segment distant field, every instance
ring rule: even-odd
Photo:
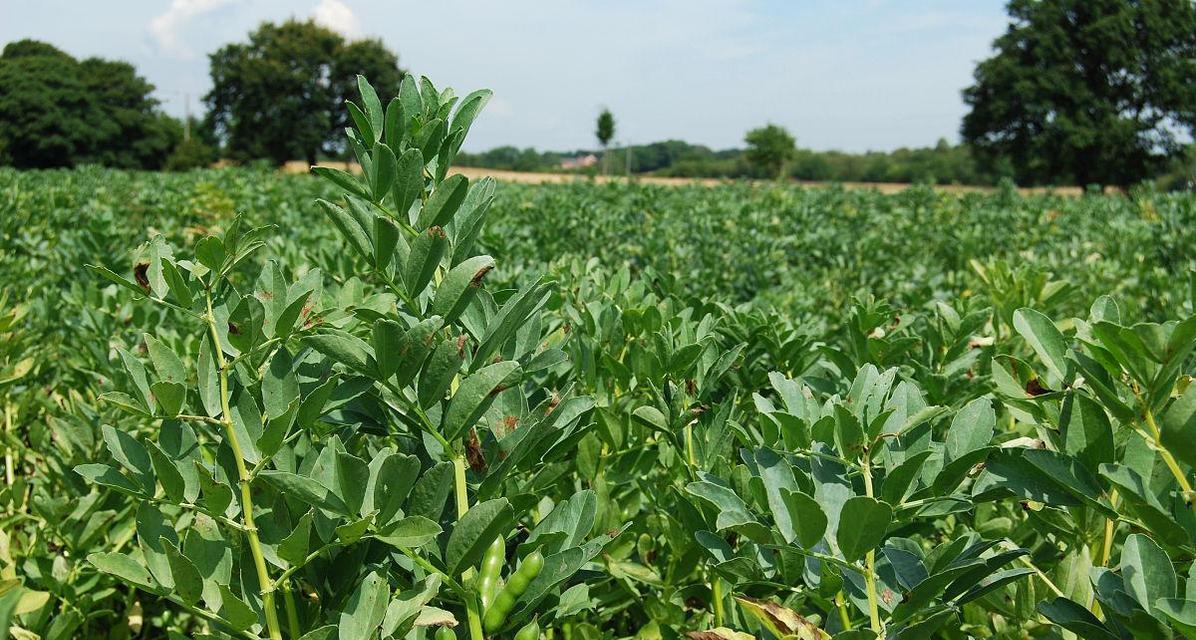
[[[592,181],[600,183],[626,180],[621,176],[601,176],[591,177],[565,173],[521,172],[473,167],[458,167],[453,170],[472,179],[489,176],[501,181],[531,184],[560,183]],[[837,184],[849,189],[875,190],[885,194],[896,194],[913,186],[908,183],[858,182],[832,183],[813,181],[795,181],[791,184],[809,187],[823,187]],[[635,176],[633,180],[645,184],[677,186],[695,184],[709,186],[724,184],[730,180],[710,178],[689,178],[646,176]],[[1052,193],[1057,195],[1078,196],[1084,192],[1080,187],[1067,186],[1063,187],[1051,187],[1023,188],[1018,190],[1025,195]],[[951,193],[988,193],[995,190],[990,187],[955,185],[938,185],[936,189]],[[306,173],[310,166],[302,161],[292,161],[285,164],[282,170],[287,173]],[[355,163],[329,163],[320,164],[360,171]]]

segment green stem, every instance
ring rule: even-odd
[[[1192,500],[1193,489],[1191,484],[1173,456],[1161,441],[1161,433],[1150,408],[1146,407],[1144,411],[1144,418],[1154,442],[1155,448],[1177,481],[1182,490],[1185,501],[1191,504]]]
[[[221,417],[226,437],[235,461],[239,478],[238,482],[241,494],[244,529],[256,570],[268,630],[271,640],[283,640],[274,599],[275,584],[271,581],[254,521],[254,511],[251,487],[251,477],[244,461],[240,444],[231,418],[230,397],[227,362],[224,355],[212,306],[210,289],[206,294],[207,313],[206,319],[213,342],[212,349],[216,359],[218,369],[221,409]]]
[[[875,556],[875,550],[871,549],[867,553],[865,559],[866,568],[865,575],[871,627],[872,631],[879,637],[885,637],[885,628],[879,614],[878,599],[876,587]],[[871,498],[874,494],[870,468],[870,452],[865,451],[861,463],[866,495]]]
[[[845,602],[844,592],[841,590],[835,595],[835,602],[843,629],[845,631],[851,630],[852,626]]]
[[[711,576],[714,623],[717,628],[723,626],[724,613],[723,602],[723,597],[721,579],[716,575]]]
[[[289,581],[284,581],[281,586],[287,618],[288,627],[291,638],[296,639],[302,635],[292,589]]]
[[[463,517],[469,509],[465,469],[465,460],[463,455],[453,452],[453,458],[457,514],[458,522]],[[467,592],[464,596],[471,640],[484,640],[485,636],[482,628],[481,617],[478,600],[476,594]],[[473,576],[474,570],[470,567],[462,575],[461,584],[468,584]]]

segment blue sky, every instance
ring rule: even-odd
[[[604,105],[616,115],[618,141],[637,143],[676,138],[720,148],[742,145],[744,131],[771,121],[789,128],[803,148],[859,151],[930,145],[942,137],[955,142],[964,107],[959,91],[970,83],[975,62],[989,55],[992,40],[1005,29],[1004,0],[420,0],[111,0],[0,0],[0,43],[27,37],[48,41],[76,56],[98,55],[130,61],[156,86],[167,110],[181,115],[186,93],[195,109],[209,84],[206,54],[226,43],[241,40],[261,21],[311,17],[352,37],[379,37],[398,53],[402,66],[462,93],[484,86],[495,90],[495,98],[471,134],[466,149],[478,150],[504,144],[561,150],[594,146],[594,119]]]

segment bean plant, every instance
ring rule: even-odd
[[[747,640],[1196,637],[1196,529],[1192,470],[1196,463],[1196,280],[1190,277],[1194,199],[1142,190],[1126,196],[943,195],[921,187],[896,195],[755,185],[670,188],[631,184],[523,186],[455,175],[451,164],[490,93],[456,94],[410,76],[386,106],[362,78],[345,140],[362,173],[315,167],[316,178],[239,169],[170,176],[85,169],[39,173],[1,172],[0,269],[0,412],[5,471],[0,504],[0,633],[22,639],[169,637],[351,639]]]

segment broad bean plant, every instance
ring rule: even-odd
[[[361,78],[345,144],[361,173],[318,167],[307,178],[240,169],[173,176],[81,170],[0,176],[0,248],[18,259],[0,263],[0,414],[5,470],[0,506],[0,634],[26,640],[67,638],[665,640],[1159,639],[1196,638],[1196,385],[1196,314],[1191,198],[1140,191],[1125,198],[941,194],[919,187],[896,196],[763,185],[667,188],[631,184],[505,185],[452,172],[453,160],[490,93],[459,95],[409,75],[389,105]]]

